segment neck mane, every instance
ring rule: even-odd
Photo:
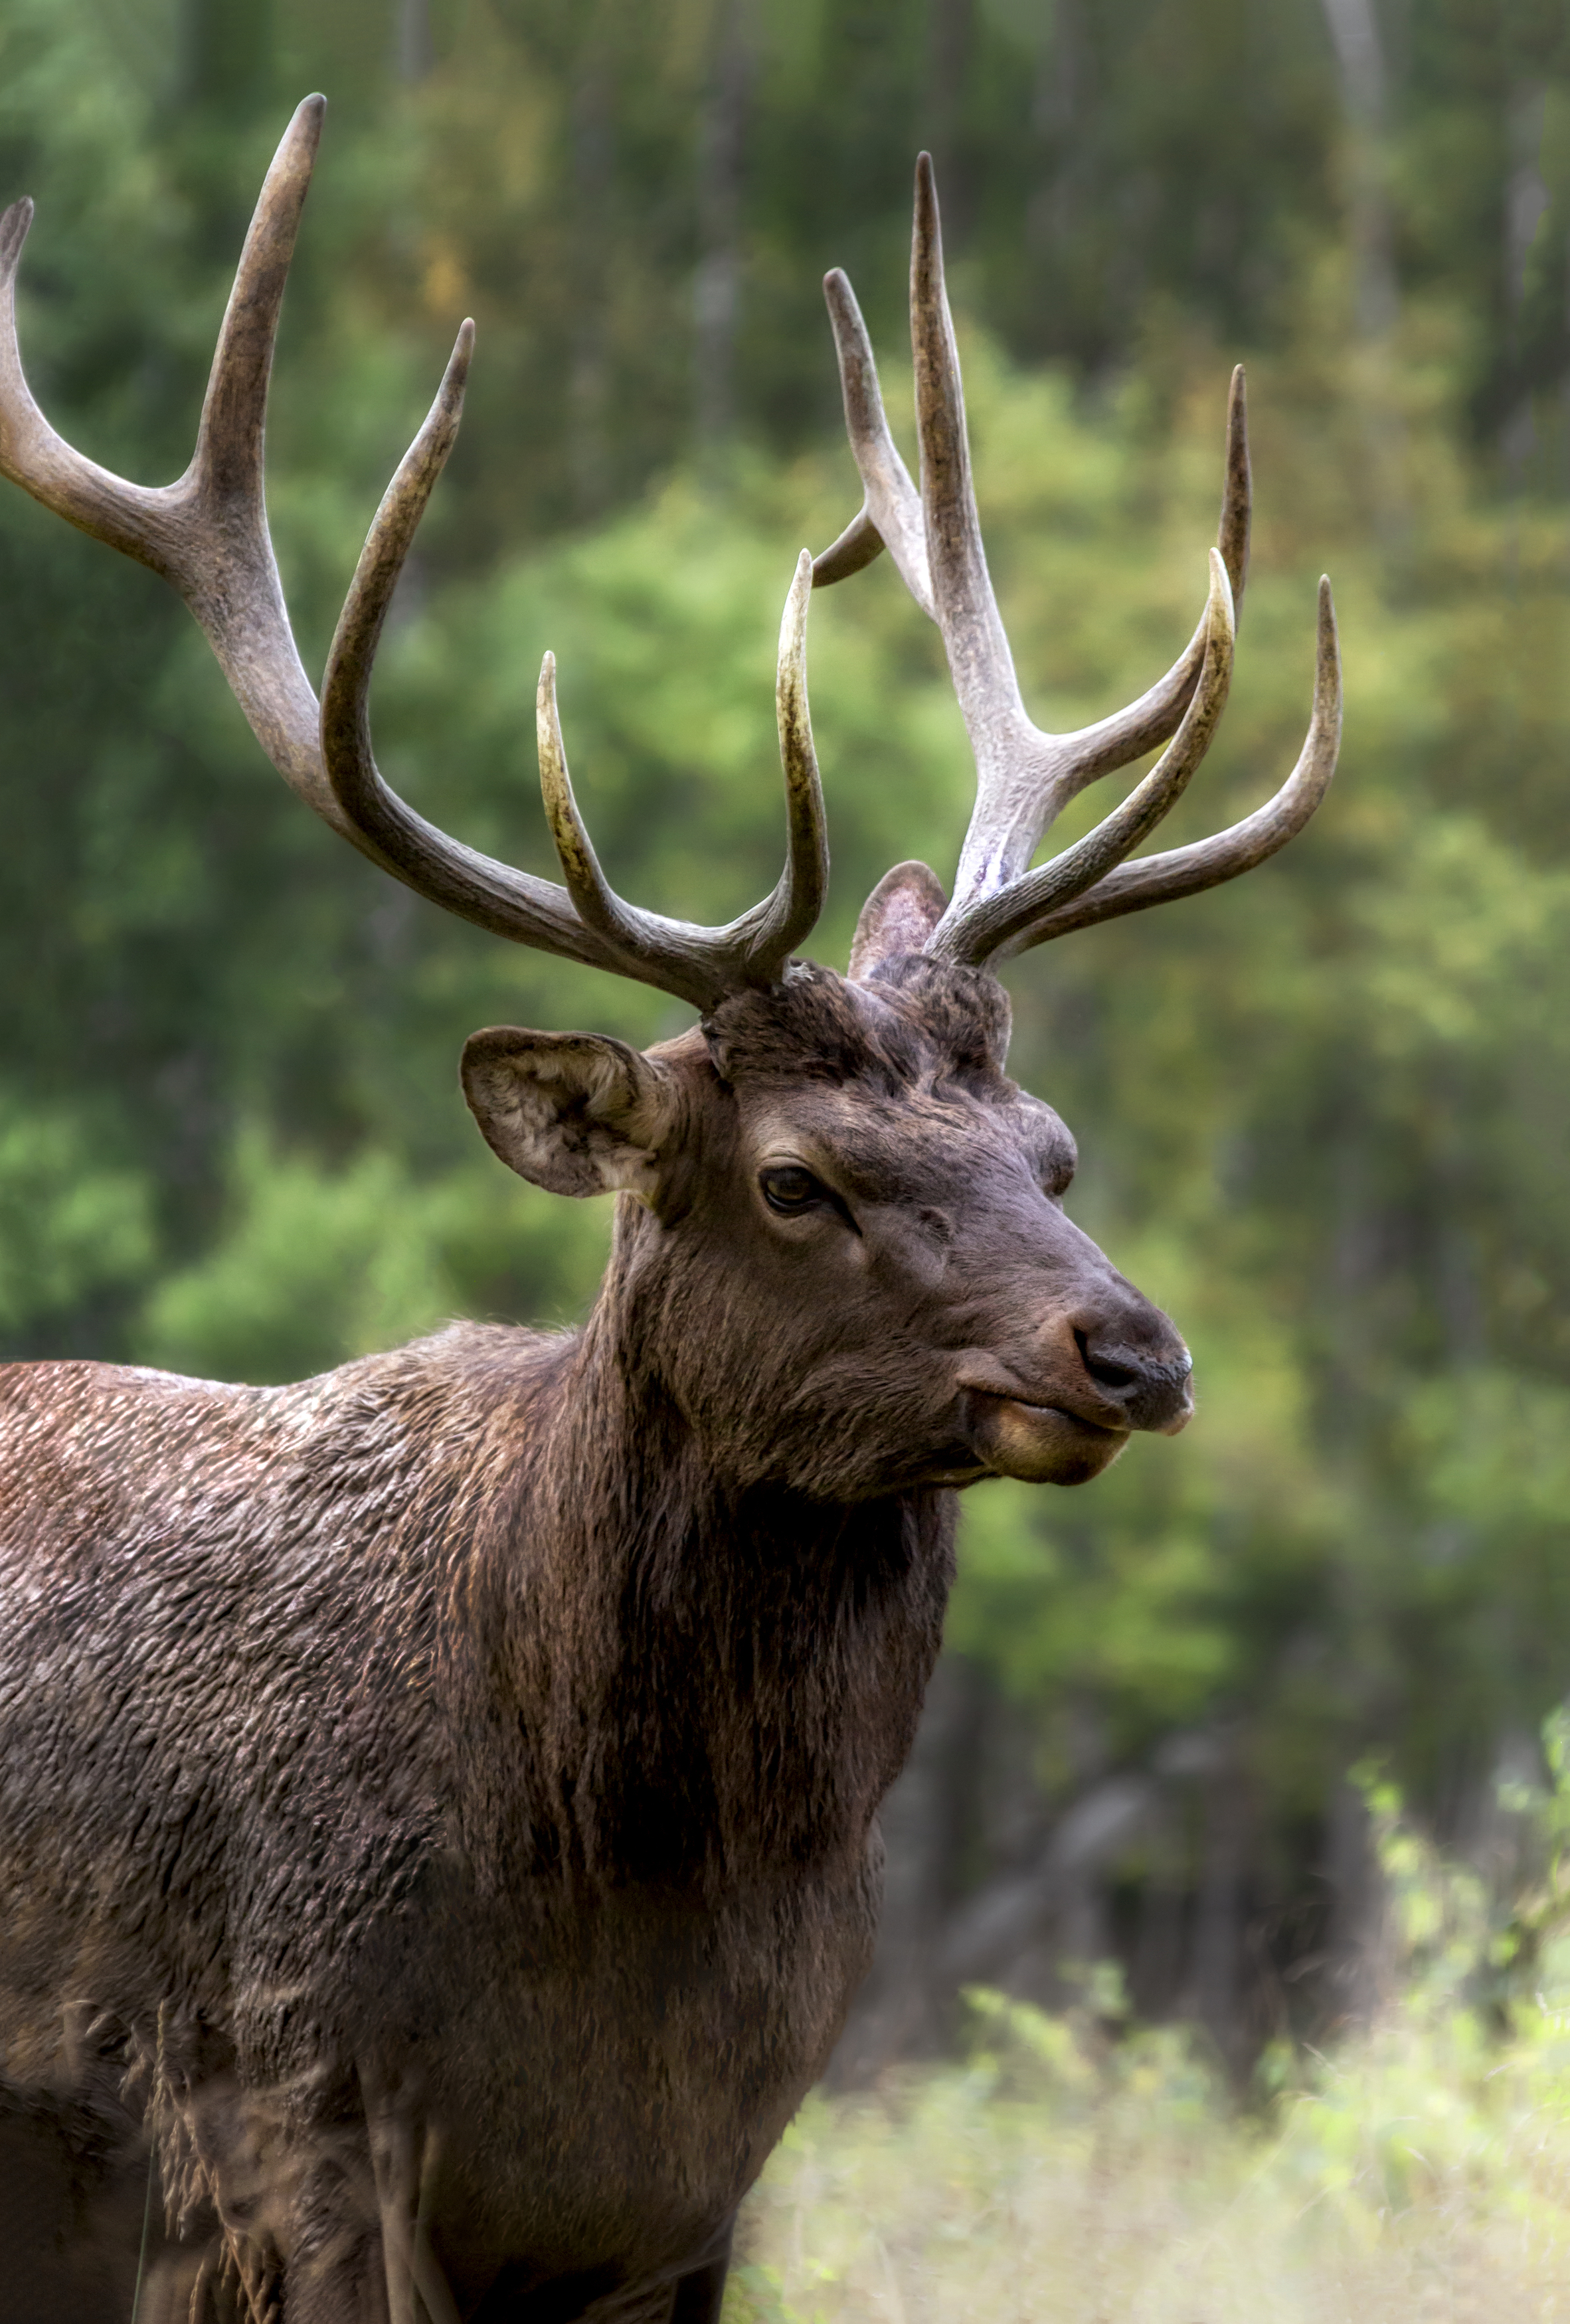
[[[845,1506],[814,1500],[780,1483],[730,1481],[719,1474],[665,1386],[620,1234],[602,1291],[585,1330],[555,1342],[535,1381],[512,1490],[486,1497],[475,1543],[504,1634],[511,1706],[529,1709],[527,1802],[530,1852],[611,1879],[700,1886],[863,1851],[877,1804],[910,1751],[952,1582],[953,1494],[933,1488]]]

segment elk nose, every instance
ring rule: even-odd
[[[1076,1330],[1074,1334],[1085,1371],[1095,1383],[1102,1397],[1121,1407],[1130,1429],[1177,1434],[1192,1415],[1191,1360],[1182,1342],[1171,1333],[1159,1355],[1115,1337],[1112,1332]]]

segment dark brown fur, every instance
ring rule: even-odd
[[[86,1364],[18,1366],[0,1376],[0,1910],[1,2158],[52,2179],[67,2231],[30,2209],[9,2324],[115,2313],[71,2275],[94,2232],[114,2243],[107,2282],[128,2313],[142,2120],[155,2133],[170,2226],[154,2238],[156,2297],[235,2316],[279,2300],[289,2321],[461,2317],[699,2319],[715,2311],[734,2209],[828,2053],[873,1942],[878,1897],[877,1805],[910,1748],[952,1577],[953,1484],[1002,1467],[1077,1481],[1137,1426],[1181,1424],[1187,1361],[1169,1328],[1061,1213],[1073,1147],[1057,1119],[1004,1077],[1007,1001],[987,976],[905,960],[861,987],[813,969],[723,1004],[706,1028],[642,1060],[614,1045],[506,1034],[471,1044],[469,1087],[487,1135],[517,1166],[624,1185],[607,1279],[586,1327],[561,1336],[466,1325],[296,1387],[254,1390]],[[760,1194],[759,1168],[784,1150],[820,1176],[824,1203],[777,1220]],[[422,2307],[383,2254],[405,2227],[429,2284]],[[1020,1457],[996,1450],[1005,1422],[1048,1434]]]

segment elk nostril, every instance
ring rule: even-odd
[[[1110,1389],[1123,1389],[1139,1383],[1142,1375],[1133,1367],[1101,1358],[1092,1351],[1086,1333],[1076,1330],[1074,1335],[1085,1369],[1098,1384]]]

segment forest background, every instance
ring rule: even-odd
[[[1316,573],[1335,581],[1348,682],[1343,771],[1313,830],[1269,869],[1212,897],[1086,933],[1012,968],[1018,1074],[1066,1114],[1083,1150],[1073,1212],[1191,1338],[1202,1408],[1181,1441],[1141,1443],[1085,1496],[994,1485],[969,1495],[949,1646],[916,1763],[891,1807],[891,1935],[841,2062],[849,2077],[946,2039],[965,1979],[1051,2003],[1085,1962],[1119,1958],[1141,2015],[1197,2016],[1239,2064],[1282,2028],[1316,2034],[1353,2007],[1376,1886],[1357,1771],[1377,1762],[1457,1850],[1504,1868],[1515,1841],[1499,1777],[1535,1775],[1538,1723],[1570,1683],[1570,19],[1559,0],[0,0],[0,196],[37,198],[20,303],[30,377],[55,424],[103,463],[152,483],[183,466],[239,238],[272,147],[300,96],[326,89],[329,121],[282,327],[269,451],[272,519],[307,664],[319,667],[365,526],[467,311],[480,327],[469,412],[381,655],[377,745],[400,789],[462,837],[549,871],[531,761],[534,672],[554,647],[577,785],[616,885],[654,907],[720,920],[767,887],[780,847],[771,697],[774,628],[798,549],[824,547],[858,505],[817,281],[831,263],[853,274],[902,429],[910,161],[937,155],[989,549],[1030,706],[1063,727],[1128,699],[1173,659],[1202,602],[1230,365],[1249,363],[1259,524],[1232,710],[1177,836],[1230,820],[1281,779],[1307,718]],[[672,1003],[486,939],[390,884],[302,812],[264,766],[189,617],[163,586],[6,490],[0,500],[0,1354],[106,1356],[256,1381],[291,1378],[465,1314],[569,1322],[593,1296],[609,1219],[510,1180],[472,1133],[453,1070],[464,1035],[497,1020],[658,1038],[683,1020]],[[843,963],[858,900],[893,859],[954,863],[971,773],[938,644],[884,562],[813,603],[811,689],[836,864],[817,955]]]

